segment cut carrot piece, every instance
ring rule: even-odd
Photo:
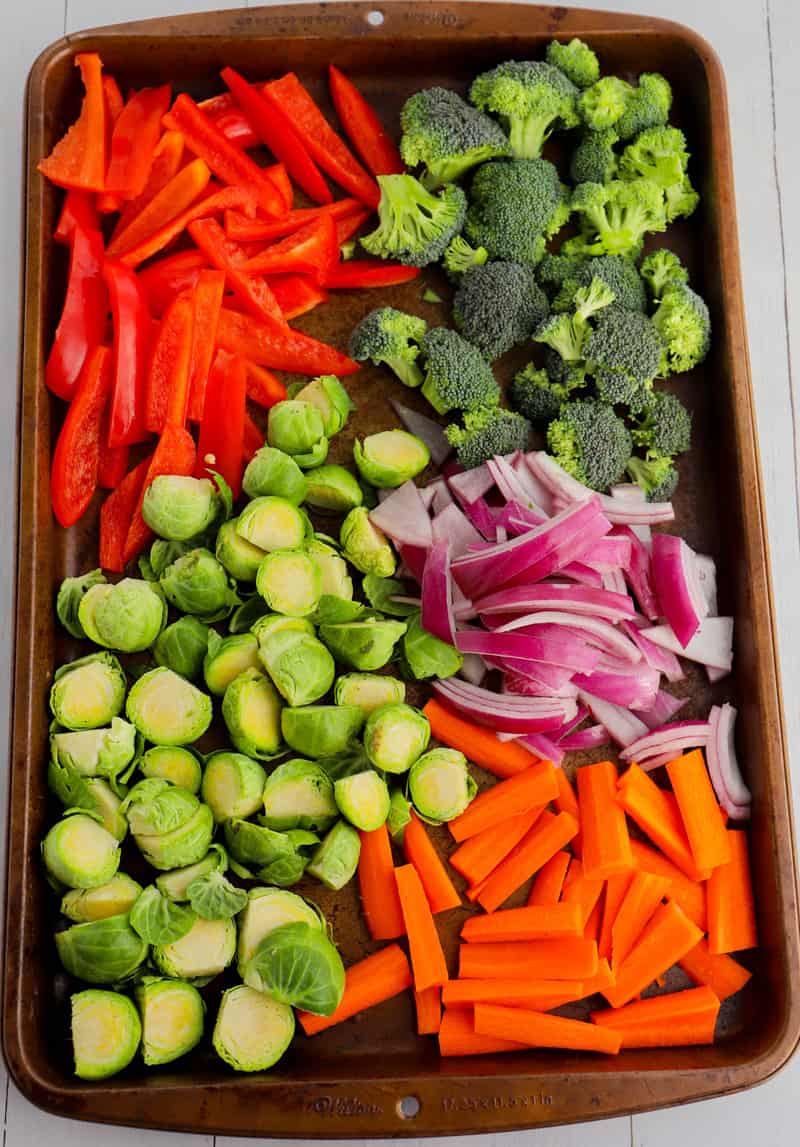
[[[575,858],[571,863],[565,879],[561,898],[562,902],[577,905],[580,910],[581,928],[585,927],[600,900],[605,882],[601,879],[587,877],[583,870],[583,866],[580,860]]]
[[[437,1034],[440,1030],[442,1014],[441,994],[442,990],[438,985],[421,992],[414,991],[414,999],[417,1018],[417,1031],[419,1035]]]
[[[430,987],[443,985],[448,979],[447,966],[433,917],[422,883],[413,865],[408,864],[395,869],[395,876],[409,947],[416,991],[421,992]]]
[[[560,812],[567,812],[574,816],[580,826],[580,815],[577,797],[573,785],[562,768],[557,768],[556,777],[559,791],[554,803],[556,810]],[[574,855],[580,857],[582,854],[582,837],[580,831],[570,844]]]
[[[622,1037],[621,1049],[659,1047],[669,1047],[710,1045],[714,1043],[716,1023],[716,1014],[709,1011],[685,1019],[669,1020],[651,1027],[633,1027],[616,1029]]]
[[[490,730],[472,723],[453,713],[433,697],[428,701],[423,710],[430,723],[432,736],[444,745],[462,752],[474,763],[501,778],[510,777],[529,768],[539,760],[536,756],[514,741],[502,742]]]
[[[449,857],[449,863],[467,879],[473,886],[479,885],[510,852],[533,826],[544,809],[543,805],[516,816],[509,817],[505,822],[486,829],[465,841]]]
[[[565,936],[581,936],[583,927],[582,909],[579,904],[562,904],[516,908],[481,916],[473,916],[466,920],[461,933],[462,939],[469,941],[500,942],[547,939]]]
[[[583,936],[587,939],[597,941],[599,938],[601,926],[603,906],[603,896],[602,892],[584,925],[583,932]]]
[[[558,788],[553,765],[548,761],[541,760],[523,772],[483,791],[475,798],[464,812],[449,822],[448,827],[454,839],[460,842],[515,815],[523,813],[540,805],[545,805],[557,796]]]
[[[607,879],[605,883],[605,892],[603,902],[603,910],[601,927],[598,939],[598,951],[601,958],[606,957],[610,959],[612,946],[612,927],[618,911],[633,877],[633,873],[620,873]],[[635,842],[631,841],[632,851]]]
[[[212,174],[202,159],[196,159],[179,171],[142,209],[109,243],[107,250],[108,256],[120,256],[135,247],[188,208],[204,191]]]
[[[706,888],[705,884],[691,879],[665,856],[645,843],[632,839],[631,844],[635,864],[638,870],[667,877],[670,881],[669,896],[702,931],[707,930]]]
[[[526,1050],[524,1044],[501,1038],[482,1036],[475,1033],[472,1011],[458,1007],[446,1009],[442,1019],[439,1034],[439,1053],[444,1057],[467,1056]]]
[[[616,977],[607,958],[603,957],[598,960],[598,969],[595,976],[584,981],[584,999],[596,994],[601,994],[606,995],[608,989],[612,988],[616,983]]]
[[[578,824],[569,813],[561,813],[555,816],[545,811],[519,843],[488,877],[478,897],[479,902],[488,913],[494,911],[518,888],[545,864],[554,853],[558,851],[574,837],[578,830]]]
[[[553,855],[540,870],[533,882],[527,902],[529,906],[540,905],[557,904],[560,899],[566,875],[571,862],[571,856],[565,851],[559,851]]]
[[[298,1011],[297,1018],[307,1036],[311,1036],[346,1020],[360,1012],[392,998],[412,986],[412,974],[406,955],[397,944],[392,944],[348,968],[345,975],[345,988],[341,1002],[333,1014],[326,1017]]]
[[[751,978],[752,973],[728,955],[724,954],[715,955],[710,952],[708,942],[703,938],[678,961],[680,966],[695,983],[708,986],[720,1000],[724,1000],[738,992]]]
[[[619,967],[615,969],[616,983],[605,995],[612,1007],[620,1007],[627,1003],[676,963],[702,939],[702,933],[674,903],[668,902],[657,909],[635,946]]]
[[[526,982],[532,978],[586,980],[596,975],[598,970],[597,943],[580,938],[561,938],[535,941],[509,943],[502,946],[491,943],[464,943],[459,948],[459,977],[467,979],[520,979]]]
[[[582,852],[584,872],[587,877],[603,879],[634,867],[625,815],[616,800],[617,772],[613,762],[604,761],[579,768],[576,772],[582,841]]]
[[[730,845],[702,752],[698,749],[688,753],[667,764],[667,771],[678,805],[695,862],[698,868],[712,870],[719,865],[727,863],[731,858]]]
[[[388,830],[385,824],[373,831],[360,831],[361,849],[359,857],[358,874],[362,907],[370,934],[374,940],[394,939],[406,933],[394,873],[394,867]]]
[[[637,872],[631,880],[612,926],[612,953],[611,962],[614,969],[619,968],[633,948],[669,888],[668,878],[647,873]]]
[[[676,806],[669,800],[670,794],[659,788],[652,779],[637,764],[632,764],[619,781],[617,798],[622,808],[663,853],[691,880],[696,881],[707,878],[709,872],[701,872],[694,860],[682,820]]]
[[[586,995],[584,981],[533,979],[526,982],[512,979],[460,979],[450,981],[442,988],[442,1003],[446,1006],[468,1006],[480,1002],[499,1003],[516,1007],[526,1007],[534,1010],[545,1011],[582,998]]]
[[[621,1008],[609,1008],[590,1013],[592,1021],[601,1026],[607,1026],[619,1029],[630,1027],[639,1027],[662,1023],[667,1020],[685,1018],[712,1011],[717,1014],[721,1000],[706,986],[664,994],[633,1002]]]
[[[709,949],[712,954],[720,954],[752,948],[757,945],[757,935],[753,892],[746,834],[741,831],[727,831],[731,856],[729,862],[714,869],[708,882],[708,937]]]
[[[516,1037],[527,1046],[556,1048],[618,1054],[621,1044],[621,1034],[609,1028],[603,1028],[581,1021],[491,1004],[476,1004],[475,1009],[475,1030],[477,1034],[499,1038],[504,1032],[513,1031]]]
[[[453,885],[445,868],[424,827],[412,809],[409,821],[405,828],[403,839],[403,847],[406,859],[417,871],[433,914],[461,906],[461,898]]]

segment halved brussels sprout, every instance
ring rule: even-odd
[[[395,677],[366,673],[350,673],[337,678],[334,690],[334,699],[337,705],[357,705],[361,710],[366,718],[374,711],[384,705],[403,702],[406,694],[405,683]]]
[[[51,755],[63,766],[73,769],[82,776],[91,777],[98,776],[115,777],[131,763],[136,751],[136,731],[133,725],[121,718],[114,716],[109,727],[51,734],[50,739]]]
[[[275,496],[299,505],[305,500],[306,490],[306,480],[304,474],[291,456],[283,451],[270,446],[264,446],[258,450],[246,467],[243,478],[243,488],[249,499],[265,496]]]
[[[67,972],[77,978],[88,982],[108,984],[121,982],[134,973],[143,963],[147,956],[148,946],[130,926],[127,913],[75,925],[56,933],[55,940],[60,961]]]
[[[116,873],[120,860],[119,840],[91,816],[80,811],[72,815],[67,815],[50,829],[42,843],[42,856],[48,872],[58,883],[69,888],[93,888],[107,883]]]
[[[292,456],[302,470],[312,468],[324,463],[328,450],[328,439],[324,431],[324,421],[319,410],[309,402],[293,400],[284,400],[270,408],[268,418],[268,444]]]
[[[187,748],[179,746],[153,746],[144,753],[139,763],[139,769],[145,778],[163,778],[173,785],[194,794],[200,791],[202,772],[201,764],[196,754]]]
[[[361,505],[363,501],[363,492],[357,480],[352,473],[341,466],[332,464],[318,467],[309,473],[306,503],[316,509],[336,513],[345,513],[353,508]]]
[[[85,782],[86,789],[91,799],[91,808],[89,802],[76,806],[84,808],[98,817],[104,828],[119,841],[123,840],[127,832],[128,827],[126,818],[122,811],[122,801],[107,781],[101,778],[87,778]]]
[[[335,675],[335,664],[329,651],[317,638],[304,631],[288,629],[279,630],[272,626],[259,635],[259,656],[271,679],[282,696],[290,705],[301,706],[318,700],[326,694],[333,683]],[[309,629],[313,635],[313,629],[309,624]]]
[[[125,700],[126,680],[121,664],[113,654],[105,653],[92,654],[61,666],[56,672],[50,694],[50,709],[59,724],[70,730],[95,729],[110,723],[121,711]]]
[[[210,921],[198,916],[189,931],[180,939],[172,943],[154,947],[151,954],[154,963],[164,975],[178,979],[208,979],[220,974],[233,961],[236,945],[236,926],[232,919]]]
[[[238,974],[243,975],[244,968],[266,935],[287,923],[303,922],[321,931],[324,925],[318,909],[296,894],[284,889],[256,887],[250,890],[247,896],[247,902],[238,921],[239,932],[237,954]]]
[[[324,932],[306,923],[290,923],[271,931],[260,943],[254,954],[245,966],[244,980],[247,985],[283,1003],[320,1015],[331,1015],[337,1008],[343,995],[345,978],[343,964],[336,948]]]
[[[335,783],[335,797],[338,808],[351,824],[364,831],[374,831],[387,821],[390,805],[390,794],[385,781],[380,775],[371,770],[339,778]]]
[[[86,634],[79,620],[79,608],[81,600],[87,591],[95,585],[103,584],[107,581],[101,569],[96,569],[82,575],[64,578],[57,594],[56,610],[58,618],[63,627],[74,637],[80,639],[86,638]]]
[[[166,667],[159,667],[143,674],[132,687],[126,703],[126,715],[143,736],[159,745],[185,745],[197,740],[209,727],[212,717],[212,703],[208,696],[187,680]]]
[[[397,600],[397,598],[407,598],[413,595],[409,586],[399,579],[379,577],[368,573],[363,579],[362,586],[366,599],[373,608],[379,612],[388,616],[405,618],[419,612],[419,605]]]
[[[273,685],[264,675],[253,669],[249,669],[238,675],[226,689],[222,704],[222,714],[233,744],[241,752],[249,756],[268,760],[277,754],[281,747],[281,700]]]
[[[217,824],[231,817],[248,817],[260,809],[266,781],[266,773],[258,762],[241,753],[224,750],[214,752],[207,758],[202,780],[201,797],[211,809]]]
[[[315,631],[313,625],[309,620],[302,618],[296,618],[280,614],[268,613],[261,617],[252,627],[252,632],[257,639],[261,648],[269,644],[270,648],[275,648],[279,639],[288,643],[294,640],[297,635],[314,636]]]
[[[215,550],[215,556],[231,576],[241,581],[254,582],[259,565],[264,556],[265,551],[254,545],[239,534],[237,528],[239,519],[231,519],[223,524],[218,531]]]
[[[357,735],[364,720],[363,712],[357,706],[309,705],[301,707],[286,707],[281,714],[281,729],[286,743],[297,752],[309,758],[332,756],[344,751],[351,739]]]
[[[266,1070],[274,1065],[286,1051],[294,1035],[295,1021],[292,1008],[244,985],[238,985],[226,990],[222,995],[212,1038],[214,1049],[223,1061],[236,1070],[250,1072]]]
[[[434,677],[443,679],[452,676],[460,670],[463,664],[463,656],[455,647],[431,634],[422,627],[420,614],[416,613],[408,620],[408,627],[403,640],[403,653],[410,673],[416,680],[426,680]]]
[[[60,909],[62,915],[74,922],[88,922],[128,913],[142,892],[142,886],[136,881],[125,873],[117,872],[107,883],[90,889],[76,889],[68,891],[62,898]]]
[[[212,811],[207,805],[201,803],[196,795],[156,779],[142,781],[132,789],[123,805],[127,812],[131,833],[145,858],[152,866],[162,871],[193,864],[205,856],[210,846],[214,827]]]
[[[352,601],[354,589],[352,580],[349,575],[347,563],[334,546],[322,541],[318,538],[314,538],[306,546],[307,551],[312,557],[319,568],[321,577],[321,593],[322,597],[328,596],[347,601]]]
[[[201,860],[195,863],[163,873],[156,877],[156,885],[165,896],[176,902],[189,901],[188,890],[193,882],[215,871],[225,872],[227,865],[227,858],[224,848],[219,845],[212,845],[207,855]]]
[[[321,593],[321,573],[314,559],[302,550],[282,550],[267,554],[259,567],[256,583],[256,588],[272,611],[287,615],[303,617],[315,612]]]
[[[189,908],[182,907],[165,897],[154,884],[143,890],[130,912],[129,921],[132,928],[149,944],[164,944],[176,941],[188,933],[195,920],[195,913]]]
[[[243,601],[242,605],[238,606],[231,615],[228,621],[228,629],[230,634],[239,634],[249,631],[257,621],[267,614],[268,610],[265,602],[257,593],[253,593]]]
[[[353,445],[354,460],[363,478],[378,488],[396,488],[420,474],[430,463],[430,451],[422,440],[402,429],[391,429],[368,436],[361,443],[357,438]]]
[[[307,519],[296,505],[284,498],[272,496],[257,497],[244,507],[237,521],[237,532],[244,539],[266,552],[287,549],[299,549],[306,539]]]
[[[294,854],[296,850],[288,833],[282,833],[240,818],[230,818],[224,822],[224,832],[227,848],[235,861],[249,868],[256,868],[269,865],[277,860]]]
[[[214,631],[208,643],[208,650],[203,663],[203,669],[206,686],[212,694],[222,696],[230,683],[241,673],[248,669],[260,669],[261,665],[258,654],[258,642],[254,635],[250,633],[229,636],[223,639]]]
[[[365,620],[335,624],[323,624],[319,626],[319,637],[331,651],[338,661],[357,670],[370,671],[380,669],[392,659],[395,645],[406,630],[405,622],[385,618],[369,617]]]
[[[392,577],[396,568],[396,557],[385,534],[371,522],[368,511],[363,505],[350,511],[342,524],[340,532],[340,540],[345,556],[362,573],[375,575],[379,577]]]
[[[342,598],[324,594],[321,598],[313,617],[314,624],[319,626],[329,624],[342,624],[356,620],[366,615],[366,608],[362,603]]]
[[[333,784],[327,773],[316,763],[302,759],[292,759],[276,767],[267,780],[263,793],[264,814],[262,820],[267,827],[280,831],[296,828],[325,831],[337,817],[338,811],[334,796]]]
[[[198,547],[181,556],[166,569],[159,579],[159,583],[168,601],[182,612],[198,616],[210,622],[228,616],[232,609],[240,603],[240,599],[230,585],[227,572],[208,549]]]
[[[115,584],[98,584],[88,590],[81,600],[79,608],[79,621],[91,641],[110,649],[131,653],[145,650],[153,644],[166,623],[167,607],[162,596],[150,582],[138,579],[126,578]]]
[[[133,1003],[128,997],[116,992],[96,989],[90,989],[71,995],[71,1031],[76,1077],[91,1081],[104,1079],[116,1074],[131,1063],[139,1046],[142,1031],[139,1015]]]
[[[197,915],[208,920],[230,919],[240,913],[247,903],[247,892],[233,885],[221,871],[217,869],[192,881],[187,890],[190,905]]]
[[[142,516],[147,525],[161,538],[178,541],[188,541],[205,531],[218,516],[220,509],[220,499],[214,484],[210,479],[176,475],[159,475],[147,486],[142,505]]]
[[[402,844],[406,826],[410,822],[412,805],[400,789],[395,789],[391,795],[389,813],[387,819],[387,827],[393,839]]]
[[[357,831],[349,824],[344,821],[338,821],[329,831],[312,857],[306,871],[330,889],[337,891],[346,885],[354,875],[357,869],[360,854],[361,840]]]
[[[364,731],[364,744],[368,758],[376,768],[392,773],[405,773],[427,748],[430,738],[430,725],[423,713],[403,703],[387,704],[376,710],[368,717]]]
[[[171,1062],[192,1050],[202,1040],[205,1014],[205,1005],[196,987],[184,981],[147,977],[136,987],[135,992],[142,1019],[142,1056],[146,1066],[155,1066]]]
[[[199,618],[185,615],[169,625],[162,631],[153,647],[153,657],[157,665],[166,667],[190,680],[194,680],[199,674],[202,668],[212,630]]]
[[[316,407],[322,417],[324,433],[329,439],[343,429],[351,412],[356,408],[345,388],[335,375],[323,375],[313,379],[292,396],[295,401],[309,402]]]
[[[142,576],[150,580],[158,580],[165,570],[177,559],[194,549],[200,542],[196,539],[189,542],[172,541],[158,538],[152,543],[148,559],[140,557],[139,562]]]
[[[453,819],[465,810],[477,793],[477,785],[469,773],[466,757],[456,749],[436,748],[421,756],[412,767],[409,774],[408,791],[414,806],[423,817],[435,822],[446,822]]]

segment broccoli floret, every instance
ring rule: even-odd
[[[565,363],[572,364],[583,363],[585,356],[585,347],[592,328],[587,320],[594,314],[610,306],[614,300],[614,294],[610,287],[599,278],[592,278],[588,287],[580,287],[574,294],[574,312],[552,315],[541,323],[533,333],[533,340],[544,344],[557,352]]]
[[[648,179],[665,188],[681,183],[686,172],[689,157],[683,132],[674,127],[667,126],[645,130],[625,147],[619,162],[619,174],[621,179],[628,180]]]
[[[456,325],[466,339],[478,348],[489,361],[496,359],[516,345],[529,339],[533,331],[549,312],[549,306],[546,296],[536,282],[534,270],[529,265],[513,262],[496,261],[473,269],[464,276],[454,298],[453,317]]]
[[[539,282],[548,288],[555,287],[559,288],[569,281],[575,281],[581,269],[587,261],[583,256],[568,257],[560,253],[551,253],[547,252],[539,264],[536,271]]]
[[[498,404],[500,391],[491,369],[479,350],[455,331],[444,327],[437,327],[428,331],[423,340],[423,352],[426,372],[422,392],[437,412],[443,414],[455,409],[467,410]]]
[[[612,290],[617,304],[631,310],[645,311],[647,300],[643,281],[632,260],[623,256],[599,256],[582,259],[564,257],[565,262],[572,265],[571,277],[565,279],[551,305],[555,312],[573,309],[576,289],[590,284],[592,278],[597,278],[606,283]]]
[[[601,131],[586,131],[570,157],[570,177],[575,184],[587,182],[607,183],[614,178],[617,170],[618,158],[613,148],[618,138],[612,128]]]
[[[384,364],[390,368],[406,386],[419,387],[424,379],[416,360],[420,352],[419,344],[425,335],[427,324],[422,318],[402,312],[389,306],[372,310],[356,327],[350,336],[349,349],[350,356],[357,361],[371,361],[376,365]]]
[[[477,76],[470,89],[470,99],[476,107],[499,116],[509,136],[513,155],[522,158],[534,158],[539,156],[544,143],[555,128],[572,128],[579,123],[576,106],[579,90],[559,69],[548,63],[527,61],[509,61]]]
[[[458,462],[466,469],[473,469],[496,455],[505,455],[529,449],[532,429],[529,422],[519,414],[496,406],[489,406],[466,412],[463,418],[463,426],[452,424],[445,427],[445,434],[449,442],[456,450]]]
[[[689,273],[683,266],[679,257],[669,249],[660,248],[647,255],[641,263],[640,272],[642,279],[646,282],[652,298],[657,302],[661,299],[664,291],[670,285],[689,282]]]
[[[633,481],[643,489],[649,502],[669,501],[678,485],[678,473],[671,458],[659,456],[646,460],[633,456],[626,467],[626,471]]]
[[[416,93],[407,100],[401,112],[402,135],[400,149],[403,160],[409,168],[421,163],[426,169],[421,182],[430,189],[458,180],[471,168],[490,159],[511,154],[509,142],[497,123],[467,103],[454,91],[439,86]]]
[[[601,398],[612,405],[625,404],[635,413],[645,408],[650,400],[653,380],[659,372],[662,360],[663,348],[661,337],[650,319],[639,312],[627,310],[617,305],[612,305],[599,313],[595,326],[588,335],[583,348],[588,370],[594,377]]]
[[[544,368],[550,381],[566,386],[571,390],[585,385],[586,379],[586,366],[583,361],[571,363],[566,363],[552,347],[545,345],[543,354]]]
[[[651,403],[632,431],[632,439],[636,445],[647,449],[647,457],[662,456],[671,457],[689,450],[691,444],[692,418],[691,414],[676,396],[670,393],[659,391],[653,395]]]
[[[667,221],[671,222],[678,217],[687,217],[691,215],[698,205],[700,197],[692,185],[688,176],[684,176],[681,182],[664,189]]]
[[[616,129],[621,140],[631,139],[649,128],[662,126],[667,123],[672,101],[672,91],[669,82],[659,73],[644,73],[639,76],[638,86],[629,92],[622,115],[616,122]]]
[[[447,274],[453,279],[457,279],[471,269],[484,265],[488,258],[488,252],[485,247],[480,246],[473,248],[461,235],[455,235],[444,252],[443,263]]]
[[[678,283],[667,287],[652,318],[653,325],[660,335],[665,348],[662,363],[662,371],[673,373],[687,371],[704,361],[710,347],[710,315],[704,300],[686,284]]]
[[[641,247],[644,235],[652,231],[664,231],[667,224],[663,190],[651,181],[641,179],[634,182],[614,180],[607,184],[589,183],[579,184],[574,190],[571,201],[571,209],[580,215],[583,233],[579,244],[570,239],[568,253],[577,253],[581,249],[587,254],[637,254]]]
[[[572,390],[582,385],[585,380],[572,378],[561,382],[552,380],[545,369],[537,368],[534,363],[529,363],[522,371],[518,372],[512,382],[509,393],[511,407],[535,425],[545,425],[557,417],[563,403],[569,400]]]
[[[546,241],[560,229],[569,217],[568,195],[553,164],[543,159],[524,159],[511,161],[494,161],[480,167],[473,178],[465,227],[466,236],[472,244],[485,246],[491,258],[537,264],[544,254]]]
[[[596,54],[590,47],[578,38],[574,38],[566,44],[554,40],[549,43],[546,50],[547,62],[561,70],[576,87],[583,89],[587,88],[598,80],[600,72],[599,62]]]
[[[624,80],[612,75],[600,79],[580,94],[577,107],[580,118],[590,130],[601,131],[614,126],[620,119],[625,111],[628,99],[634,89]]]
[[[434,195],[412,176],[407,174],[378,175],[381,194],[379,209],[379,224],[376,230],[361,239],[362,246],[371,254],[379,257],[396,259],[403,264],[422,267],[440,259],[452,236],[461,230],[466,208],[466,197],[461,189],[453,185],[446,185],[439,195]]]
[[[563,404],[557,418],[549,424],[547,432],[548,451],[564,469],[579,481],[595,490],[604,491],[622,476],[631,457],[632,445],[631,437],[623,421],[616,415],[611,407],[591,398]]]

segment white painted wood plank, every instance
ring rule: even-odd
[[[67,0],[67,32],[73,32],[93,27],[136,20],[189,14],[199,12],[248,7],[246,0]]]
[[[538,1147],[630,1147],[630,1120],[625,1118],[588,1123],[565,1127],[544,1128],[537,1130],[533,1141],[530,1132],[512,1132],[471,1136],[456,1136],[433,1139],[411,1139],[402,1141],[410,1147],[497,1147],[531,1147],[532,1142]],[[216,1147],[299,1147],[298,1140],[229,1137],[216,1136]],[[337,1147],[384,1147],[386,1140],[374,1139],[337,1140]]]

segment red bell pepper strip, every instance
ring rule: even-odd
[[[105,425],[104,432],[101,437],[98,465],[97,483],[100,488],[111,490],[116,489],[124,478],[128,468],[130,448],[126,446],[109,448],[105,439]]]
[[[94,196],[90,193],[77,190],[69,190],[66,194],[56,228],[54,232],[54,240],[60,244],[71,245],[76,224],[85,231],[94,231],[99,230],[99,221]]]
[[[103,278],[103,240],[99,230],[83,228],[76,222],[73,228],[69,272],[65,300],[45,369],[46,386],[57,396],[68,401],[72,398],[82,369],[90,351],[103,340],[105,335],[108,298]]]
[[[139,282],[147,298],[151,314],[156,317],[161,317],[177,294],[188,288],[194,288],[202,270],[208,266],[204,253],[194,250],[186,250],[164,258],[152,264],[138,273]]]
[[[294,73],[290,72],[278,80],[268,83],[263,89],[267,99],[283,111],[290,120],[309,153],[322,170],[353,195],[372,208],[377,208],[380,198],[378,185],[358,162],[339,135],[333,130],[312,98]]]
[[[107,253],[116,258],[137,246],[181,214],[203,194],[210,180],[211,172],[203,160],[195,159],[184,167],[162,188],[127,226],[113,237],[108,246]]]
[[[249,414],[245,411],[242,458],[245,465],[250,461],[255,454],[265,444],[265,435]]]
[[[320,287],[306,275],[288,274],[268,278],[269,285],[284,317],[288,321],[312,310],[318,305],[327,301],[329,297],[327,291]]]
[[[116,79],[111,75],[103,74],[102,79],[106,116],[105,125],[106,147],[106,158],[111,156],[111,144],[114,127],[123,109],[125,101]],[[119,210],[122,202],[121,198],[115,194],[104,192],[97,196],[97,210],[102,214],[108,214]]]
[[[228,141],[245,150],[260,146],[261,141],[253,130],[251,125],[229,92],[224,92],[214,97],[201,101],[198,105]]]
[[[336,232],[336,240],[339,247],[353,237],[370,216],[372,214],[369,210],[365,209],[357,213],[340,219],[335,220]]]
[[[201,219],[190,224],[188,230],[193,240],[212,265],[225,272],[226,283],[250,314],[266,322],[273,322],[285,327],[286,321],[265,279],[245,270],[248,261],[246,253],[233,241],[227,238],[219,223],[213,219]]]
[[[114,333],[114,381],[110,406],[108,445],[112,447],[135,444],[147,438],[145,418],[146,378],[152,331],[152,323],[145,294],[134,272],[117,261],[107,260],[104,266],[104,277],[108,286]]]
[[[224,184],[244,186],[252,190],[261,209],[269,216],[278,218],[285,214],[289,208],[275,182],[243,151],[227,141],[213,123],[185,92],[177,97],[170,111],[163,121],[165,126],[183,133],[187,147],[206,162],[211,169]]]
[[[119,234],[128,227],[131,222],[174,177],[181,168],[184,150],[183,136],[178,132],[165,132],[161,137],[154,151],[152,163],[146,184],[141,194],[133,199],[122,203],[120,216],[112,233],[111,242],[115,241]]]
[[[362,210],[362,204],[356,198],[346,198],[321,207],[296,209],[290,212],[280,221],[267,221],[245,216],[234,210],[226,211],[224,221],[226,235],[239,242],[256,241],[274,241],[293,233],[324,214],[330,214],[335,220],[355,214]]]
[[[106,107],[102,81],[102,63],[97,53],[81,53],[75,56],[75,64],[80,70],[85,92],[79,118],[58,142],[49,155],[38,163],[38,170],[53,183],[59,186],[97,192],[103,192],[106,170]]]
[[[120,257],[125,264],[134,267],[156,254],[181,234],[194,220],[219,214],[231,207],[255,208],[255,201],[250,190],[242,187],[226,187],[212,192],[188,208],[146,239]]]
[[[203,416],[207,381],[215,350],[217,325],[225,288],[225,272],[220,270],[202,270],[199,275],[193,291],[194,322],[190,366],[189,402],[187,416],[190,421],[200,422]]]
[[[401,284],[412,280],[419,276],[420,268],[388,263],[382,260],[364,259],[338,263],[331,270],[325,280],[324,287],[335,289],[353,289],[392,286]]]
[[[196,454],[194,441],[191,435],[185,428],[167,424],[159,440],[152,456],[133,511],[123,550],[123,560],[125,564],[140,554],[152,538],[152,532],[144,521],[141,510],[145,492],[156,476],[167,474],[183,476],[190,476],[194,470]]]
[[[294,188],[288,174],[285,166],[281,163],[277,163],[268,167],[262,169],[265,175],[271,179],[280,192],[284,200],[287,212],[292,210],[294,201]]]
[[[251,274],[262,273],[274,274],[297,273],[310,275],[318,282],[323,282],[333,265],[338,259],[339,253],[334,221],[329,214],[320,216],[293,234],[278,242],[267,247],[261,252],[244,263],[245,270]]]
[[[398,147],[389,136],[374,110],[355,85],[332,63],[329,67],[329,85],[334,107],[346,134],[368,169],[375,175],[396,174],[403,173],[405,169]]]
[[[183,426],[188,398],[188,380],[192,341],[193,309],[191,292],[185,291],[176,297],[163,317],[158,335],[154,344],[147,373],[145,416],[145,423],[150,432],[160,434],[167,423]],[[178,395],[173,406],[173,394],[177,391]]]
[[[223,350],[217,350],[208,379],[203,417],[200,427],[195,472],[195,477],[207,477],[210,469],[220,473],[237,498],[241,490],[246,399],[246,361]]]
[[[140,498],[153,456],[148,456],[127,473],[115,490],[106,499],[101,508],[100,515],[99,558],[102,568],[111,572],[123,573],[125,563],[124,554],[125,543],[138,502]]]
[[[280,329],[274,323],[268,324],[260,323],[247,316],[222,307],[217,329],[217,344],[222,348],[264,366],[292,373],[313,375],[332,374],[342,377],[355,373],[360,365],[334,348],[292,328]]]
[[[169,106],[171,91],[169,84],[156,88],[145,88],[133,93],[125,105],[114,127],[111,143],[111,150],[105,184],[105,191],[129,200],[139,196],[145,188],[152,164],[155,150],[161,134],[161,121]]]
[[[249,83],[234,68],[227,67],[221,70],[221,76],[259,138],[273,154],[285,167],[288,174],[315,203],[325,204],[332,202],[332,196],[324,178],[309,154],[290,121],[280,109],[267,101],[260,89]]]
[[[111,384],[111,352],[107,346],[97,346],[91,352],[81,373],[75,393],[60,431],[54,452],[51,471],[51,499],[55,517],[64,528],[71,526],[83,516],[97,487],[98,464],[103,416]]]
[[[247,398],[266,409],[287,398],[287,390],[281,381],[269,371],[253,362],[246,359]]]

